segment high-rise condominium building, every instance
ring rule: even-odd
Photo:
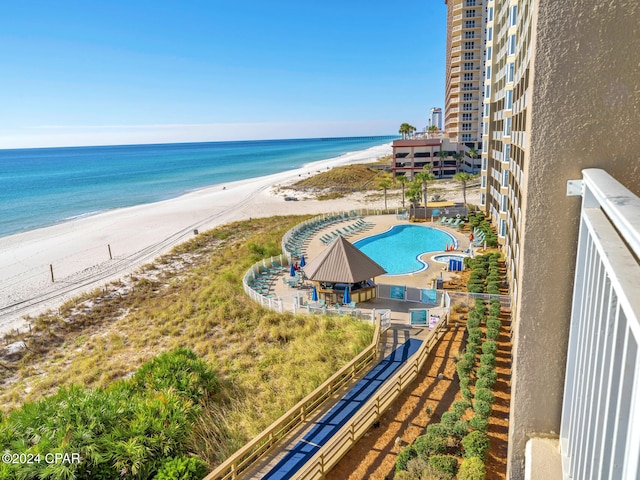
[[[480,165],[479,155],[472,154],[481,149],[481,117],[483,82],[485,27],[484,21],[486,0],[444,0],[448,7],[447,16],[447,36],[445,114],[444,127],[445,137],[460,144],[459,151],[465,154],[460,170],[478,174]],[[471,155],[466,154],[471,149]]]
[[[567,194],[569,185],[580,185],[583,168],[601,168],[636,195],[640,192],[640,135],[636,134],[640,119],[640,4],[635,0],[596,0],[586,3],[581,0],[448,0],[448,46],[445,132],[451,138],[480,140],[482,205],[496,227],[506,262],[514,308],[512,323],[512,363],[508,479],[522,479],[525,474],[525,446],[532,437],[560,435],[562,422],[569,421],[563,410],[565,372],[582,386],[588,379],[584,372],[567,370],[567,355],[581,201]],[[616,473],[615,461],[608,460],[610,451],[622,458],[637,458],[637,434],[629,439],[622,434],[607,438],[604,430],[598,435],[581,436],[582,430],[570,430],[569,436],[560,438],[565,479],[582,460],[566,452],[579,451],[596,470],[571,473],[572,478],[625,478]],[[588,396],[583,396],[568,403],[582,402],[602,419],[605,413],[617,419],[624,406],[599,404]],[[639,427],[617,422],[621,432],[635,432]],[[586,418],[584,432],[593,427]],[[474,73],[465,81],[464,72]]]
[[[435,107],[430,109],[429,127],[433,126],[437,127],[438,130],[442,130],[442,109],[440,108]]]

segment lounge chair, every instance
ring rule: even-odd
[[[453,217],[449,218],[445,223],[446,224],[451,224],[454,219]]]
[[[447,221],[447,217],[445,216],[443,216],[440,221],[441,224],[443,224]]]
[[[455,221],[455,222],[452,223],[451,226],[456,226],[460,223],[461,219],[459,218],[458,217]]]

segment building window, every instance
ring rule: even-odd
[[[507,83],[512,83],[514,80],[515,66],[516,65],[512,62],[507,65],[507,72],[506,79]]]
[[[511,27],[516,26],[517,22],[517,12],[518,8],[517,5],[512,5],[511,8],[509,26]]]
[[[472,124],[470,123],[463,123],[462,126],[462,131],[471,131],[472,129]]]
[[[485,88],[485,98],[489,98],[490,96],[490,85],[486,85]]]
[[[489,127],[489,123],[487,122],[483,122],[483,133],[484,135],[488,135],[489,131],[488,133]]]
[[[488,117],[489,115],[490,107],[489,103],[485,103],[483,107],[484,109],[483,116]]]
[[[486,51],[487,61],[491,61],[492,59],[492,48],[493,47],[489,46]]]
[[[507,225],[505,220],[504,219],[500,219],[499,235],[502,237],[505,237],[506,235]]]
[[[462,116],[462,121],[471,121],[472,119],[472,114],[470,113],[463,113]]]
[[[509,175],[509,171],[507,170],[503,170],[502,175],[502,187],[508,187]],[[506,195],[505,198],[506,200]]]
[[[492,41],[492,36],[493,28],[491,27],[490,26],[487,30],[487,41]]]
[[[494,11],[493,7],[490,7],[488,10],[488,21],[491,22],[493,21]]]
[[[509,144],[504,144],[503,159],[504,162],[509,162],[510,160],[510,149],[511,145]]]
[[[475,42],[473,41],[467,41],[469,42],[464,42],[464,49],[466,50],[470,50],[475,49]]]
[[[475,33],[472,31],[466,31],[464,37],[466,39],[471,39],[475,38]]]
[[[501,199],[500,210],[501,213],[506,213],[507,209],[507,205],[508,197],[507,195],[501,195]]]
[[[484,171],[488,170],[487,169],[487,158],[482,158],[482,165],[481,169]]]
[[[486,188],[486,183],[487,183],[486,181],[487,177],[483,175],[481,178],[481,188]]]
[[[462,91],[466,91],[475,90],[473,83],[463,83],[462,90]]]
[[[472,81],[473,79],[473,73],[464,73],[463,80],[466,81]]]
[[[472,62],[465,62],[464,65],[464,70],[474,70],[475,66],[476,65]]]
[[[470,10],[467,10],[465,13],[465,17],[468,18],[472,18],[477,16],[476,14],[476,10],[474,9]]]
[[[462,141],[463,142],[467,142],[471,141],[471,134],[466,133],[461,135]]]
[[[516,42],[516,36],[517,35],[513,34],[509,36],[508,49],[508,55],[513,55],[515,54]]]
[[[504,119],[504,131],[503,135],[505,136],[509,136],[511,135],[512,119],[511,117]]]
[[[474,58],[474,53],[472,52],[464,52],[464,60],[473,60]]]
[[[476,6],[476,0],[466,0],[466,7],[472,7]]]
[[[482,145],[482,151],[483,153],[487,153],[488,151],[488,144],[487,140],[483,140]]]
[[[473,100],[473,94],[471,93],[464,93],[463,96],[463,101],[469,101]]]
[[[491,67],[490,65],[486,67],[486,78],[488,81],[491,77]]]
[[[469,103],[464,103],[463,106],[463,111],[472,111],[473,109],[473,104]],[[466,93],[465,95],[467,95]]]
[[[476,27],[476,25],[475,20],[466,20],[465,23],[465,28],[468,29],[472,29]]]
[[[504,106],[505,110],[511,110],[513,106],[513,91],[511,90],[506,90],[505,93],[505,97]]]

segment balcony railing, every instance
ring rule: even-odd
[[[563,476],[567,479],[623,479],[640,478],[640,357],[639,353],[640,335],[640,199],[603,170],[589,169],[583,171],[582,191],[583,195],[564,394],[560,436]]]

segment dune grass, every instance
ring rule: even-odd
[[[117,380],[129,377],[144,363],[164,352],[181,347],[188,347],[212,367],[220,381],[220,392],[204,407],[193,424],[190,449],[213,467],[257,434],[372,342],[373,327],[354,320],[270,312],[250,301],[243,291],[241,281],[246,270],[257,260],[280,253],[279,243],[282,233],[307,217],[275,217],[233,223],[199,235],[129,278],[68,302],[57,311],[35,319],[33,331],[20,337],[27,346],[21,358],[2,362],[0,404],[6,413],[26,402],[37,400],[71,384],[104,388]]]

